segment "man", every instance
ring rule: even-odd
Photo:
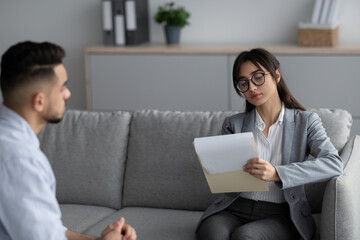
[[[30,239],[39,240],[53,240],[57,239],[82,240],[95,238],[67,230],[62,224],[60,209],[55,194],[55,178],[49,162],[39,147],[39,142],[36,136],[46,123],[56,123],[61,120],[65,107],[65,101],[72,95],[66,86],[67,80],[67,73],[61,59],[65,56],[64,49],[54,44],[48,43],[21,42],[11,47],[2,55],[0,80],[3,102],[0,106],[0,240],[26,240]],[[136,233],[134,229],[125,223],[123,217],[107,227],[102,233],[101,237],[96,239],[106,240],[119,239],[136,239]]]

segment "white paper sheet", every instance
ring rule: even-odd
[[[246,132],[248,133],[243,133],[224,135],[207,137],[197,138],[194,139],[194,144],[196,152],[199,158],[204,169],[210,174],[218,174],[228,172],[243,170],[242,168],[246,163],[249,159],[258,157],[258,155],[255,144],[253,140],[253,132]]]

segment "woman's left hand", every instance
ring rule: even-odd
[[[280,180],[279,176],[274,166],[272,165],[267,161],[263,159],[259,158],[249,159],[248,162],[243,166],[243,170],[248,173],[255,177],[265,181],[280,181]]]

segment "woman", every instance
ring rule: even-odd
[[[197,238],[209,240],[213,239],[220,240],[229,239],[234,240],[241,239],[311,239],[314,235],[316,228],[304,190],[304,184],[325,181],[342,173],[342,161],[333,145],[327,136],[318,115],[307,111],[292,95],[288,89],[281,75],[278,61],[274,56],[264,49],[254,49],[240,53],[235,61],[233,69],[233,82],[236,93],[246,98],[246,112],[226,118],[223,124],[222,133],[227,134],[245,132],[253,132],[258,149],[260,158],[251,159],[243,166],[243,170],[255,177],[268,182],[269,192],[248,192],[223,194],[207,209],[200,220],[197,230]],[[308,159],[309,155],[315,156],[312,160]]]

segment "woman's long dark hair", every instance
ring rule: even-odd
[[[249,61],[257,67],[261,69],[260,65],[270,72],[270,73],[274,79],[278,79],[277,78],[276,70],[281,66],[279,62],[274,55],[269,52],[265,50],[260,48],[256,48],[249,51],[245,51],[239,54],[236,59],[234,63],[233,70],[233,85],[238,95],[244,97],[242,93],[239,90],[237,86],[240,69],[243,63]],[[277,85],[277,90],[281,101],[284,102],[285,107],[295,109],[306,110],[293,96],[287,86],[281,74],[280,80]],[[246,100],[246,106],[245,111],[248,112],[252,110],[252,109],[256,107]]]

